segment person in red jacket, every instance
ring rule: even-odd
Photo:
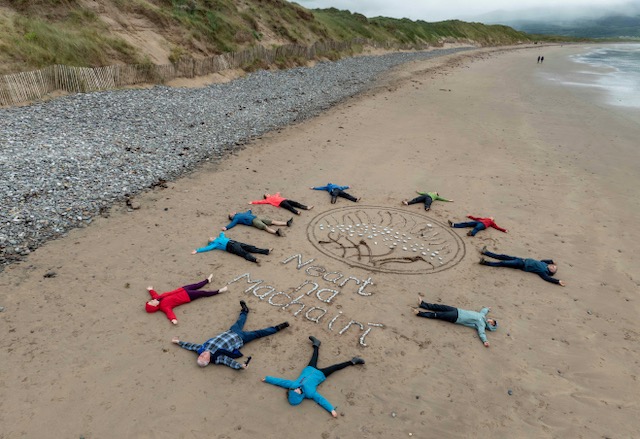
[[[270,204],[274,206],[284,208],[297,215],[300,215],[300,212],[296,209],[310,210],[315,206],[307,206],[295,201],[282,197],[278,191],[275,195],[265,193],[262,200],[255,200],[248,203],[249,204]]]
[[[177,319],[173,311],[173,308],[183,304],[200,298],[213,296],[227,291],[228,287],[224,287],[218,290],[212,291],[201,291],[200,289],[212,281],[213,273],[208,278],[198,283],[184,286],[172,291],[159,294],[150,285],[147,289],[153,299],[147,302],[145,308],[148,313],[153,313],[159,310],[165,313],[167,317],[174,325],[178,323]]]
[[[450,227],[457,228],[467,228],[472,227],[473,229],[466,234],[469,236],[475,236],[478,232],[487,228],[492,227],[502,232],[507,233],[507,229],[502,228],[496,224],[493,217],[483,218],[479,217],[475,217],[471,215],[467,215],[467,219],[468,218],[474,221],[472,221],[457,223],[453,223],[450,219],[448,222]]]

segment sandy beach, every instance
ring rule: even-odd
[[[640,438],[639,404],[640,274],[638,257],[640,198],[639,112],[598,103],[598,90],[572,88],[544,78],[586,69],[567,60],[567,55],[585,49],[567,46],[491,52],[485,50],[407,64],[384,78],[370,91],[315,118],[256,139],[221,163],[204,165],[187,177],[139,195],[140,210],[113,207],[109,216],[44,246],[0,274],[0,332],[0,438],[298,438],[470,438]],[[357,207],[370,218],[386,216],[435,226],[453,251],[441,264],[395,263],[386,271],[325,253],[314,234],[332,218],[343,218],[356,205],[342,198],[333,206],[327,193],[307,189],[329,182],[351,186],[350,193],[363,198]],[[247,202],[276,191],[315,208],[298,215],[282,239],[243,225],[226,232],[230,238],[275,250],[257,266],[223,251],[190,255],[228,223],[227,213],[249,209]],[[246,329],[256,329],[289,320],[291,328],[244,346],[242,353],[254,357],[249,368],[241,372],[222,366],[197,367],[194,354],[171,343],[173,335],[198,344],[229,328],[237,317],[243,299],[250,308]],[[295,379],[311,357],[310,334],[321,339],[320,367],[361,356],[367,363],[335,373],[318,390],[338,409],[337,420],[312,401],[290,407],[284,390],[259,381],[266,375]],[[412,312],[418,297],[475,311],[489,305],[500,329],[487,335],[492,345],[485,349],[473,329],[415,317]],[[143,308],[151,285],[161,293],[202,279],[213,272],[213,287],[229,286],[229,292],[177,307],[178,325],[174,326],[160,313],[148,315]],[[485,245],[496,252],[557,261],[564,289],[523,271],[479,266],[479,249]],[[446,220],[463,221],[466,215],[492,216],[508,233],[490,229],[468,238],[465,229],[448,229]],[[428,213],[420,205],[402,206],[401,200],[415,196],[415,190],[437,191],[454,203],[435,202]],[[298,287],[309,280],[326,292],[305,295],[300,306],[279,307]],[[282,221],[292,217],[286,210],[260,204],[253,211]],[[535,64],[538,54],[546,56],[544,64]],[[336,292],[329,303],[321,301]]]

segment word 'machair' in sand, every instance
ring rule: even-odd
[[[249,309],[244,301],[240,301],[241,311],[238,320],[229,330],[219,334],[203,343],[199,344],[181,341],[178,337],[173,337],[172,342],[185,349],[197,352],[198,354],[197,364],[201,367],[205,367],[211,363],[225,365],[234,369],[246,369],[248,365],[248,360],[243,365],[234,360],[240,358],[244,355],[238,350],[244,345],[254,340],[264,337],[272,335],[283,329],[289,327],[289,323],[285,322],[268,328],[252,331],[243,331]]]
[[[333,365],[322,369],[317,369],[320,342],[317,338],[310,336],[313,346],[313,353],[310,361],[307,367],[305,367],[299,377],[294,381],[268,376],[261,381],[288,389],[288,400],[291,405],[299,405],[305,398],[313,400],[326,410],[331,413],[334,418],[338,416],[334,406],[317,391],[317,387],[329,377],[333,373],[349,366],[361,364],[365,364],[364,360],[358,357],[353,357],[351,360]]]

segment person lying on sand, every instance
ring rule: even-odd
[[[290,323],[284,322],[278,325],[255,331],[243,331],[249,309],[244,301],[240,301],[241,311],[238,319],[230,329],[213,337],[201,344],[197,344],[188,342],[181,341],[178,337],[173,337],[172,342],[185,349],[198,353],[197,364],[201,367],[205,367],[211,363],[218,364],[222,364],[237,370],[248,368],[248,360],[243,365],[234,360],[243,356],[239,349],[246,344],[254,340],[264,337],[272,335],[288,327]]]
[[[150,285],[147,289],[152,298],[151,300],[147,302],[145,308],[148,313],[153,313],[159,310],[165,313],[167,317],[174,325],[179,322],[173,312],[173,308],[203,297],[210,297],[227,291],[229,289],[226,286],[218,290],[210,291],[199,290],[212,281],[213,273],[208,278],[195,284],[186,285],[175,290],[159,294]]]
[[[233,212],[229,214],[229,219],[232,221],[227,226],[222,228],[223,231],[233,228],[235,225],[240,224],[252,226],[260,230],[264,230],[271,234],[275,234],[279,236],[284,236],[283,232],[279,229],[275,229],[268,226],[272,226],[270,225],[291,227],[294,218],[290,218],[287,222],[274,220],[266,217],[259,217],[253,214],[251,210],[244,212]]]
[[[487,250],[486,246],[481,249],[481,254],[492,258],[500,260],[500,262],[487,261],[482,257],[479,262],[480,264],[494,267],[504,267],[518,269],[537,274],[544,280],[561,286],[565,286],[565,283],[561,280],[552,277],[557,271],[557,267],[551,259],[536,260],[536,259],[516,257],[502,254],[496,254]]]
[[[417,190],[415,191],[420,195],[412,200],[403,200],[402,204],[406,205],[410,205],[418,203],[423,202],[425,211],[429,211],[433,201],[437,201],[453,202],[453,200],[449,200],[444,198],[440,196],[438,192],[421,192]]]
[[[485,334],[485,330],[495,331],[498,326],[496,319],[486,318],[486,315],[491,309],[486,307],[479,312],[466,310],[444,305],[424,302],[423,298],[418,296],[419,307],[414,309],[414,313],[420,317],[442,320],[476,329],[479,337],[486,348],[490,346]],[[425,309],[428,312],[421,312],[419,308]]]
[[[269,376],[262,378],[262,381],[270,384],[288,389],[287,395],[290,405],[298,405],[305,399],[311,399],[317,403],[331,414],[335,419],[338,415],[334,406],[317,391],[317,387],[327,379],[332,373],[350,366],[365,364],[364,360],[358,357],[354,357],[349,361],[340,363],[321,369],[317,369],[320,342],[317,338],[310,336],[313,348],[313,353],[310,361],[295,381]]]
[[[348,186],[341,186],[330,183],[329,182],[326,186],[310,187],[310,189],[315,190],[325,190],[330,194],[331,198],[331,204],[335,204],[338,197],[345,198],[353,202],[357,202],[361,199],[353,196],[343,190],[351,188]]]
[[[450,227],[455,228],[467,228],[472,227],[473,229],[466,234],[469,236],[475,236],[478,232],[487,228],[492,227],[502,232],[507,233],[507,229],[502,228],[498,226],[495,222],[493,217],[482,218],[480,217],[475,217],[471,215],[467,215],[467,218],[474,220],[469,222],[455,223],[449,220],[448,222]]]
[[[248,203],[249,204],[270,204],[274,206],[284,208],[297,215],[300,215],[300,212],[295,208],[306,210],[311,210],[314,206],[306,206],[298,202],[282,197],[278,191],[275,195],[265,193],[262,200],[255,200]]]
[[[259,248],[252,245],[239,242],[227,238],[222,231],[217,238],[211,237],[209,238],[209,242],[207,246],[193,250],[191,253],[194,254],[206,252],[212,250],[223,250],[242,257],[249,261],[259,264],[259,260],[250,253],[255,253],[267,255],[274,249],[265,249]]]

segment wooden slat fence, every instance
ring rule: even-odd
[[[139,65],[116,65],[93,68],[54,65],[36,71],[19,73],[0,76],[0,106],[13,105],[37,100],[55,91],[62,91],[76,93],[115,89],[127,86],[145,83],[163,83],[178,78],[192,78],[231,69],[248,67],[255,63],[271,65],[278,59],[296,58],[315,59],[333,53],[346,51],[357,45],[378,48],[403,50],[414,49],[425,49],[428,45],[417,47],[410,45],[401,45],[364,39],[356,39],[351,41],[341,42],[330,41],[326,42],[317,42],[310,46],[292,44],[269,48],[258,46],[237,52],[232,52],[200,59],[184,57],[172,64],[160,65],[147,64]]]

